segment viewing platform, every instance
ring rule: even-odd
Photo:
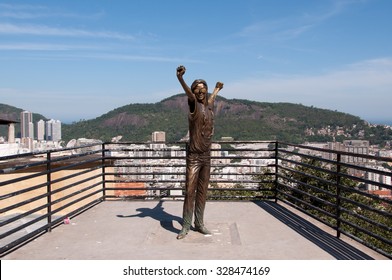
[[[332,229],[293,209],[284,205],[267,201],[257,201],[235,202],[211,201],[207,202],[205,217],[206,225],[213,235],[206,236],[191,230],[186,238],[177,241],[176,237],[181,228],[182,201],[110,201],[102,202],[70,220],[70,224],[61,224],[48,233],[38,237],[32,241],[2,258],[6,260],[225,260],[262,260],[372,260],[387,260],[388,258],[348,238],[336,238]]]
[[[5,260],[223,260],[387,260],[392,258],[392,201],[391,170],[385,167],[392,165],[392,158],[271,141],[225,142],[213,143],[211,154],[211,175],[205,215],[205,225],[213,233],[206,236],[192,230],[184,239],[176,240],[181,227],[186,171],[186,143],[102,143],[50,151],[0,157],[0,259]]]

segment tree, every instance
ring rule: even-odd
[[[332,227],[336,227],[340,224],[339,230],[349,235],[353,235],[372,247],[378,248],[389,254],[392,254],[392,246],[383,240],[392,240],[392,231],[391,233],[392,221],[391,217],[392,209],[392,205],[390,201],[380,199],[376,196],[368,194],[366,191],[359,189],[359,183],[348,176],[348,169],[341,167],[338,174],[336,165],[332,165],[324,162],[320,159],[302,157],[301,161],[289,171],[286,169],[280,170],[281,179],[279,183],[280,194],[280,198],[294,204],[316,218],[324,222]]]

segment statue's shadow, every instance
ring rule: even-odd
[[[134,217],[143,218],[150,217],[160,222],[160,224],[164,229],[172,232],[177,234],[181,231],[180,230],[174,227],[173,222],[177,222],[181,225],[182,220],[179,216],[175,216],[165,211],[164,212],[163,201],[159,201],[155,207],[153,208],[139,208],[135,210],[139,212],[140,213],[128,215],[117,215],[117,217],[122,218],[136,218]]]

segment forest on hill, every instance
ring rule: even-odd
[[[215,103],[215,129],[214,140],[218,140],[222,137],[231,137],[235,140],[276,140],[294,143],[312,142],[341,141],[347,139],[363,139],[370,140],[372,144],[384,144],[392,139],[392,131],[383,126],[373,126],[356,116],[340,112],[290,103],[275,103],[259,102],[237,99],[228,99],[218,96]],[[156,103],[140,104],[129,104],[115,109],[94,119],[77,121],[71,124],[62,124],[62,138],[66,143],[72,139],[84,138],[97,139],[104,141],[110,141],[114,137],[122,135],[121,141],[150,141],[152,132],[157,131],[166,131],[166,141],[178,141],[186,135],[188,130],[187,116],[188,112],[187,98],[185,94],[178,94]],[[19,119],[21,109],[0,103],[0,118]],[[34,122],[46,118],[39,114],[33,114]],[[4,135],[5,126],[0,129],[0,135]]]
[[[218,96],[215,103],[215,130],[214,139],[218,140],[222,137],[231,137],[235,140],[276,140],[294,143],[302,143],[306,141],[339,141],[347,139],[367,139],[376,145],[392,139],[392,133],[387,131],[381,126],[373,128],[368,123],[356,116],[340,112],[290,103],[270,103],[236,99],[228,99]],[[129,104],[115,109],[97,118],[90,120],[82,120],[63,127],[63,135],[65,140],[76,139],[82,137],[110,141],[114,136],[122,135],[122,141],[149,141],[153,131],[165,131],[167,141],[178,141],[186,135],[188,130],[188,122],[187,117],[188,111],[187,98],[185,94],[178,94],[156,103],[148,104]]]

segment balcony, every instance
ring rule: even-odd
[[[0,255],[2,259],[298,259],[306,260],[319,259],[390,259],[392,255],[391,229],[392,225],[391,171],[381,167],[392,163],[392,159],[278,142],[253,141],[249,142],[218,142],[213,144],[211,179],[205,217],[207,227],[212,231],[212,236],[204,236],[192,230],[184,240],[175,240],[181,226],[183,190],[185,185],[185,165],[186,143],[107,143],[60,150],[11,156],[0,158]]]

